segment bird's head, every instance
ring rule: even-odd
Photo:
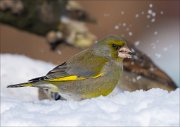
[[[95,51],[97,55],[105,57],[119,61],[119,60],[123,60],[125,58],[131,58],[131,54],[132,54],[131,50],[127,47],[126,42],[128,42],[124,39],[118,36],[109,36],[97,42],[94,46]]]

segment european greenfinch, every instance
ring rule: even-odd
[[[101,96],[105,96],[111,93],[116,86],[122,74],[123,70],[123,62],[122,64],[124,58],[131,58],[131,53],[132,53],[126,44],[126,40],[118,36],[109,36],[99,41],[91,47],[75,55],[71,58],[62,64],[56,67],[50,71],[44,76],[29,80],[27,83],[22,83],[14,85],[9,85],[8,88],[24,87],[28,86],[33,87],[37,87],[51,92],[53,99],[57,100],[61,98],[68,100],[79,100],[91,98]]]

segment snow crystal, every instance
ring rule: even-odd
[[[148,20],[149,19],[152,17],[149,15],[146,16]]]
[[[114,29],[118,30],[120,28],[118,27],[120,26],[116,25],[115,24]]]
[[[126,23],[124,23],[121,25],[125,27],[126,25]]]
[[[149,7],[152,8],[153,6],[153,4],[149,4]]]
[[[168,51],[168,49],[169,48],[165,47],[164,46],[163,51]]]
[[[57,52],[59,55],[63,55],[62,54],[61,50],[57,50]]]
[[[155,22],[155,18],[154,18],[150,20],[152,21],[150,22]]]
[[[157,35],[159,33],[156,31],[155,30],[154,35]]]
[[[142,78],[141,76],[137,76],[136,79],[138,80]]]
[[[136,46],[138,46],[140,43],[140,41],[137,41],[133,44]]]
[[[153,11],[150,9],[148,10],[148,14],[152,14]]]
[[[160,14],[163,15],[165,13],[162,11],[160,11]]]
[[[159,43],[159,40],[156,40],[156,43]]]
[[[29,88],[6,89],[7,85],[26,81],[32,78],[44,75],[51,69],[56,66],[49,63],[31,59],[24,56],[16,55],[1,54],[1,96],[1,126],[58,126],[179,126],[179,89],[176,90],[169,93],[167,91],[159,89],[152,89],[148,91],[139,90],[132,92],[124,92],[120,90],[115,94],[111,94],[105,97],[101,96],[96,98],[84,100],[79,102],[73,101],[53,101],[47,100],[39,101],[37,98],[37,89],[33,88]],[[134,81],[140,78],[139,75]],[[20,69],[17,67],[21,67]]]
[[[109,17],[111,15],[108,13],[104,13],[104,17]]]
[[[127,27],[126,30],[127,31],[129,31],[131,29]]]
[[[150,26],[151,25],[146,25],[146,28],[149,28]]]
[[[154,12],[153,11],[151,15],[154,17],[156,16],[156,13]]]
[[[131,36],[134,34],[131,32],[128,33],[130,37]]]
[[[138,18],[139,16],[139,14],[137,14],[136,13],[135,18]]]
[[[155,53],[156,58],[161,58],[163,56],[159,53]]]
[[[144,11],[142,11],[141,14],[144,15]]]
[[[157,46],[153,43],[151,43],[152,48],[155,49],[156,47]]]
[[[121,11],[121,15],[124,15],[125,14],[124,11]]]

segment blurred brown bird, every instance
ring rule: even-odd
[[[157,67],[151,59],[146,55],[140,51],[132,45],[129,45],[127,46],[134,50],[135,54],[132,59],[125,59],[123,64],[124,66],[124,73],[120,81],[119,86],[121,89],[122,90],[128,91],[141,90],[139,89],[148,90],[154,88],[159,88],[170,91],[174,90],[178,87],[176,85],[168,75],[158,67]]]

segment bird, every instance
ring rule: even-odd
[[[128,47],[126,43],[127,41],[123,38],[117,35],[110,35],[100,40],[91,47],[82,51],[79,53],[73,56],[65,62],[57,66],[51,70],[44,76],[32,79],[25,83],[16,84],[7,86],[8,88],[27,87],[36,87],[42,89],[48,93],[53,100],[75,100],[79,101],[82,100],[96,97],[101,96],[106,96],[110,94],[114,89],[118,83],[122,74],[123,70],[123,60],[132,58],[132,51]]]
[[[174,81],[161,69],[154,63],[154,61],[143,52],[138,49],[133,45],[129,43],[127,43],[128,46],[134,54],[131,59],[124,59],[123,62],[123,76],[119,77],[121,78],[118,87],[123,91],[127,91],[144,90],[146,91],[151,89],[154,88],[158,88],[169,91],[169,92],[174,90],[177,88],[178,88]]]

